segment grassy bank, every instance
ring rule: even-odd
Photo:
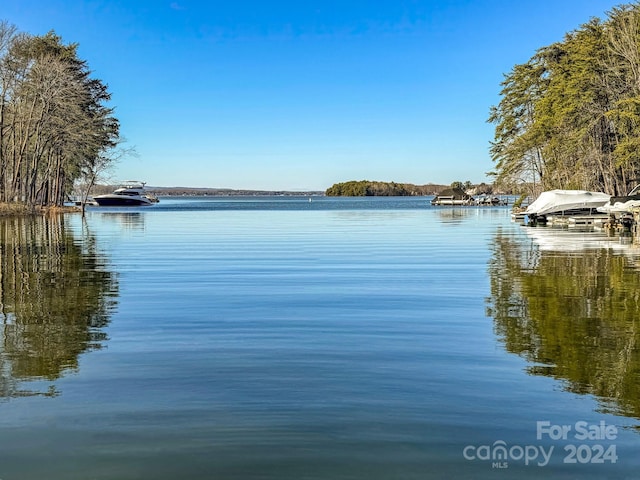
[[[10,203],[0,203],[0,217],[9,216],[17,216],[40,215],[63,213],[73,213],[81,211],[79,207],[71,206],[59,207],[55,206],[43,207],[39,206],[33,207],[22,204]]]

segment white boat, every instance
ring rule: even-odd
[[[504,200],[496,196],[486,195],[479,196],[475,200],[475,204],[481,206],[503,206],[508,204],[507,200]]]
[[[527,208],[524,213],[533,220],[544,221],[547,215],[571,215],[590,214],[606,204],[610,200],[611,196],[601,192],[595,192],[579,190],[551,190],[544,192],[532,203]]]
[[[612,196],[606,204],[598,208],[598,212],[609,214],[618,217],[625,214],[631,214],[633,207],[640,207],[640,183],[625,196]]]
[[[100,206],[150,206],[160,201],[154,195],[145,192],[145,182],[130,181],[117,188],[113,193],[109,194],[94,196],[93,199],[96,204]]]

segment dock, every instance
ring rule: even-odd
[[[609,215],[605,214],[597,214],[593,215],[572,216],[567,218],[567,223],[569,227],[583,227],[587,226],[590,227],[592,226],[601,228],[609,219]]]
[[[522,207],[514,208],[511,214],[511,220],[520,224],[534,227],[539,225],[560,228],[595,230],[602,230],[609,236],[619,236],[629,244],[640,245],[640,206],[617,210],[607,213],[600,213],[595,209],[591,209],[589,213],[582,214],[576,210],[556,215],[550,214],[542,215],[537,219],[535,215],[529,216]]]
[[[550,215],[546,217],[546,221],[543,225],[553,228],[586,229],[593,230],[602,230],[609,236],[614,236],[618,235],[621,239],[626,238],[629,244],[640,245],[640,207],[635,207],[631,211],[624,215],[619,215],[615,217],[608,214],[566,215]],[[524,225],[535,225],[534,223],[530,223],[528,217],[522,212],[512,212],[511,217],[512,221],[520,223]]]
[[[605,214],[592,214],[588,215],[550,215],[546,217],[546,225],[557,227],[593,227],[602,228],[610,219],[609,215]],[[512,213],[511,216],[512,221],[523,223],[529,223],[527,215],[523,212],[516,213]]]

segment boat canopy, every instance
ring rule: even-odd
[[[450,197],[456,200],[467,200],[471,198],[465,191],[459,188],[447,188],[438,194],[439,197]]]
[[[526,208],[525,214],[543,215],[557,212],[561,212],[570,210],[591,209],[596,209],[609,201],[610,195],[600,192],[594,192],[579,190],[551,190],[544,192],[532,203]]]
[[[436,205],[464,205],[469,204],[474,200],[471,196],[465,193],[462,189],[458,188],[448,188],[439,193],[431,202],[431,204]]]

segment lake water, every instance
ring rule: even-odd
[[[232,198],[166,199],[146,210],[90,209],[84,222],[78,214],[52,219],[0,219],[0,333],[0,480],[172,479],[350,479],[637,478],[640,461],[640,248],[598,233],[525,227],[511,222],[508,208],[434,208],[423,198]]]

